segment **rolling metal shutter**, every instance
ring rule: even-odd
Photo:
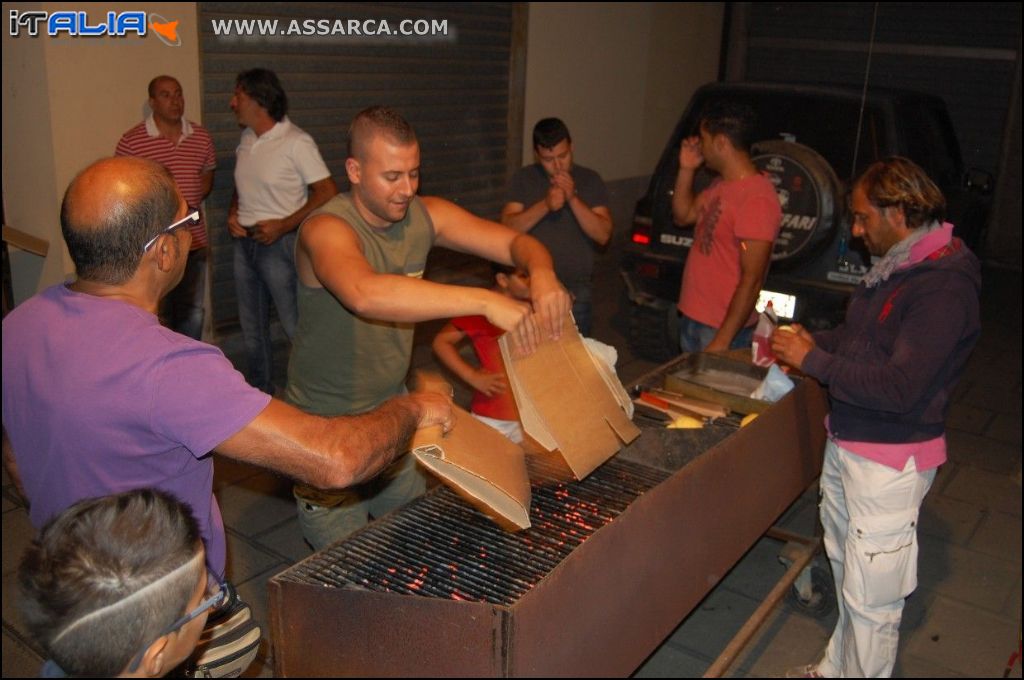
[[[995,172],[999,165],[1001,137],[1009,107],[1020,37],[1021,7],[1019,3],[879,3],[870,73],[871,86],[914,90],[939,95],[946,101],[962,147],[965,164]],[[875,3],[754,3],[747,8],[745,79],[818,83],[829,82],[863,86]]]
[[[223,330],[238,323],[232,266],[232,243],[224,224],[233,189],[234,153],[241,134],[229,105],[237,73],[252,67],[268,67],[277,73],[289,98],[289,118],[314,137],[340,191],[349,188],[344,168],[348,124],[355,113],[369,105],[382,104],[394,107],[406,117],[418,132],[422,152],[421,195],[441,195],[484,217],[498,217],[509,175],[517,166],[521,146],[523,81],[525,72],[525,7],[510,3],[291,3],[199,3],[204,121],[214,139],[218,161],[214,190],[207,202],[213,254],[212,296],[214,329]],[[431,258],[430,271],[456,266],[460,256],[445,251]],[[438,29],[432,37],[382,36],[384,21],[389,31]],[[239,32],[262,28],[276,31],[275,37],[239,36]]]
[[[732,80],[832,83],[863,87],[873,23],[875,32],[869,76],[870,86],[914,90],[944,98],[960,143],[965,165],[991,172],[996,181],[994,214],[1020,215],[1019,182],[1009,189],[1000,174],[1014,174],[1020,166],[1020,144],[1013,144],[1014,124],[1019,132],[1019,98],[1021,19],[1021,3],[960,2],[956,3],[730,3],[725,77]],[[991,243],[1002,243],[1006,231],[1019,246],[1019,219],[990,223]]]

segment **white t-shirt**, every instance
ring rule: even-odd
[[[312,137],[285,118],[260,137],[249,127],[243,131],[240,143],[236,150],[235,185],[238,195],[238,221],[244,226],[251,226],[263,220],[283,218],[297,211],[307,202],[309,185],[331,176]]]

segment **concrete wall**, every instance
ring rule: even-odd
[[[186,100],[186,116],[200,121],[200,74],[195,2],[145,3],[4,3],[3,60],[3,189],[5,222],[51,243],[46,261],[26,253],[11,252],[16,302],[74,271],[60,235],[59,205],[64,189],[77,172],[95,159],[111,155],[121,134],[142,119],[147,99],[146,86],[154,76],[167,73],[180,79]],[[177,20],[181,47],[168,47],[154,35],[111,38],[28,36],[11,37],[7,22],[9,10],[88,11],[91,24],[100,21],[107,13],[134,10],[155,13],[169,20]]]
[[[724,7],[722,3],[530,3],[529,10],[523,163],[533,162],[531,128],[541,117],[558,116],[568,124],[573,136],[577,161],[598,171],[608,181],[650,174],[667,138],[696,87],[717,78]]]

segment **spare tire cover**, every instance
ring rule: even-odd
[[[774,184],[782,209],[782,221],[780,231],[774,245],[771,260],[775,262],[796,262],[817,251],[819,246],[831,241],[837,222],[836,199],[839,181],[829,163],[813,149],[798,143],[781,140],[768,140],[753,144],[751,158],[754,164]]]

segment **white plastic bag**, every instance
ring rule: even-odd
[[[770,368],[765,378],[750,396],[755,399],[771,402],[774,402],[781,398],[795,387],[793,381],[780,369],[778,365],[773,364]]]

